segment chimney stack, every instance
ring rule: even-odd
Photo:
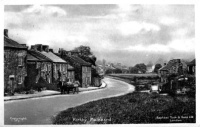
[[[31,45],[31,49],[36,51],[40,51],[41,53],[42,49],[42,44],[34,44],[36,45]]]
[[[25,45],[27,44],[21,44],[22,46],[27,48],[29,47]]]
[[[181,60],[179,59],[176,60],[178,61],[176,62],[181,63]]]
[[[54,53],[53,49],[49,49],[49,53],[50,52]]]
[[[8,37],[8,29],[4,29],[4,36]]]
[[[43,45],[42,48],[43,51],[48,52],[49,52],[49,46],[47,45]]]

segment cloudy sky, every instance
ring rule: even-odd
[[[101,5],[29,5],[25,6],[13,5],[5,6],[4,17],[4,28],[9,29],[9,37],[21,43],[25,43],[29,46],[33,44],[47,44],[56,51],[60,48],[70,50],[80,45],[90,46],[93,53],[99,60],[104,59],[111,62],[119,62],[125,65],[132,66],[137,63],[141,63],[156,62],[175,58],[188,59],[193,59],[195,56],[195,14],[193,5],[113,5]]]

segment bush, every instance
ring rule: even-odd
[[[34,88],[33,89],[38,91],[39,90],[40,90],[45,87],[49,89],[53,89],[52,88],[51,86],[53,85],[49,83],[41,77],[40,77],[38,81],[38,83],[34,83],[30,88]]]
[[[19,88],[15,88],[14,92],[19,93],[23,92],[24,91],[24,87],[17,87]]]

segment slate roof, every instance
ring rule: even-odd
[[[15,41],[4,35],[4,47],[15,48],[22,49],[26,49],[28,48],[24,45],[22,45]]]
[[[77,62],[83,65],[90,66],[91,66],[91,63],[85,61],[79,57],[77,56],[72,55],[71,58]]]
[[[195,66],[196,64],[196,60],[195,59],[193,60],[186,65],[190,66]]]
[[[169,71],[167,70],[171,69],[171,67],[175,65],[180,64],[179,61],[180,63],[180,59],[175,59],[171,60],[167,63],[168,64],[159,69],[161,71]]]
[[[27,59],[28,60],[34,61],[33,60],[35,59],[31,58],[33,57],[37,58],[34,60],[40,61],[45,61],[52,62],[52,60],[45,56],[40,53],[40,52],[32,50],[28,50],[28,55],[29,55]]]
[[[67,62],[58,56],[51,52],[47,52],[44,51],[40,52],[40,53],[50,59],[51,61],[61,63],[67,63]]]
[[[96,64],[94,60],[93,61],[92,56],[83,56],[79,55],[78,57],[82,59],[86,62],[90,63],[95,66],[96,66]]]
[[[70,63],[71,64],[76,63],[82,66],[91,66],[91,64],[85,61],[77,56],[73,55],[69,56],[70,55],[65,55],[61,57],[63,57],[63,59],[64,59]]]
[[[27,56],[27,60],[30,61],[39,61],[39,59],[35,57],[28,53]]]
[[[73,68],[72,66],[68,64],[68,70],[74,70],[74,66]]]

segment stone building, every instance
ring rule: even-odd
[[[161,80],[161,82],[165,82],[166,84],[168,76],[173,74],[177,76],[186,73],[185,71],[187,68],[187,64],[179,59],[173,59],[171,60],[161,68],[159,69],[158,74]]]
[[[58,56],[54,54],[52,49],[51,48],[50,50],[48,45],[36,44],[31,46],[31,50],[32,50],[36,51],[47,58],[52,61],[52,82],[53,84],[57,84],[59,80],[60,81],[65,81],[67,76],[67,73],[68,63],[64,60]]]
[[[24,80],[27,75],[27,69],[26,71],[27,66],[26,63],[27,51],[28,47],[24,44],[20,44],[17,42],[8,37],[8,31],[6,28],[4,31],[4,90],[9,93],[12,93],[18,88],[24,87]]]
[[[68,73],[68,76],[67,76],[70,82],[74,82],[75,80],[75,74],[74,67],[72,67],[72,66],[68,64],[68,71],[67,69]]]
[[[79,57],[78,58],[77,52],[66,51],[62,49],[60,49],[57,55],[60,56],[60,57],[68,62],[69,62],[70,65],[74,67],[75,75],[75,80],[78,80],[80,82],[81,86],[82,87],[86,87],[91,86],[91,64],[85,61]]]
[[[42,78],[44,82],[46,83],[42,82],[45,88],[46,86],[44,85],[50,85],[51,82],[52,84],[52,61],[41,54],[37,51],[31,50],[28,51],[27,60],[27,74],[26,83],[26,87],[30,88],[31,87],[36,88],[34,87],[39,86],[38,83],[40,83],[40,80],[38,79]]]
[[[184,89],[187,85],[186,81],[189,79],[186,77],[187,73],[187,64],[179,59],[174,59],[172,60],[171,60],[161,68],[159,69],[158,74],[161,80],[161,82],[160,87],[162,91],[166,91],[171,92],[176,94],[184,92]]]

